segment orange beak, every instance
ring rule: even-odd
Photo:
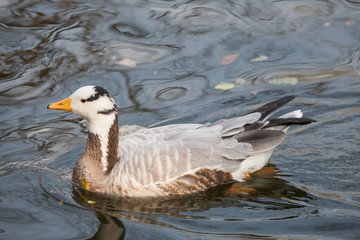
[[[67,98],[65,99],[55,103],[50,104],[47,108],[50,109],[56,109],[66,111],[72,111],[72,110],[70,106],[71,100],[70,98]]]

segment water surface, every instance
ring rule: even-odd
[[[85,1],[9,1],[0,1],[0,157],[0,239],[279,239],[358,239],[360,235],[360,120],[360,3],[356,1]],[[241,114],[263,103],[285,95],[297,94],[299,96],[281,111],[301,108],[306,116],[318,120],[315,124],[292,128],[289,134],[273,155],[266,174],[254,174],[249,181],[217,187],[206,192],[178,198],[150,200],[136,200],[109,198],[77,191],[72,188],[69,176],[73,165],[85,146],[86,122],[72,113],[49,111],[46,107],[49,103],[65,98],[82,85],[101,85],[110,91],[118,105],[120,124],[133,124],[147,127],[160,124],[190,122],[201,123]],[[234,84],[228,90],[216,89],[221,82]],[[223,58],[231,54],[238,57],[224,65]]]

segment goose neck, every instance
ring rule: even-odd
[[[97,146],[97,150],[100,154],[97,155],[98,161],[100,161],[101,167],[103,172],[109,173],[117,160],[118,156],[118,138],[119,134],[118,127],[118,119],[116,114],[110,114],[112,115],[107,115],[100,117],[95,120],[89,122],[89,129],[88,146],[93,145],[93,138],[97,138],[100,146]]]

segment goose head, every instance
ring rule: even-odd
[[[55,109],[72,112],[76,114],[85,118],[89,123],[89,128],[90,132],[101,134],[103,128],[106,132],[110,126],[114,123],[115,117],[117,113],[117,108],[115,103],[113,99],[110,95],[108,91],[101,87],[97,86],[84,86],[77,90],[67,98],[58,102],[49,105],[48,108],[51,109]]]
[[[65,99],[55,103],[49,105],[48,108],[51,109],[56,109],[60,110],[69,111],[81,116],[90,121],[97,118],[99,114],[100,115],[105,115],[110,114],[116,112],[116,105],[114,101],[110,95],[108,91],[101,87],[97,86],[84,86],[75,91],[72,95]]]

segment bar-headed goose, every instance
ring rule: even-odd
[[[247,178],[249,174],[261,169],[267,164],[274,148],[282,142],[289,127],[294,124],[307,124],[315,120],[302,118],[302,112],[297,110],[273,119],[268,118],[276,110],[296,97],[287,96],[266,104],[240,117],[219,120],[213,123],[197,124],[176,124],[140,130],[124,136],[119,137],[117,111],[115,102],[106,90],[98,86],[85,86],[77,90],[68,98],[48,106],[48,108],[70,111],[83,117],[88,121],[89,133],[87,139],[87,146],[73,168],[73,181],[78,187],[91,189],[92,191],[130,197],[161,196],[187,194],[202,190],[231,181],[242,181]]]

